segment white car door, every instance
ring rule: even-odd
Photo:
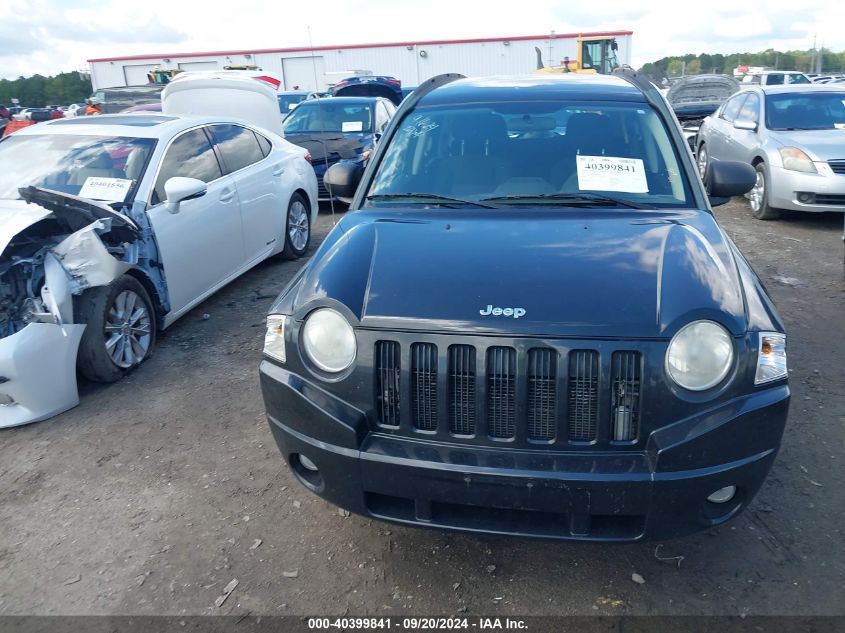
[[[225,170],[234,180],[240,204],[243,229],[245,262],[253,263],[266,257],[279,246],[284,237],[284,225],[289,195],[282,200],[282,188],[279,182],[285,178],[285,166],[282,155],[271,154],[272,145],[266,138],[243,126],[229,123],[210,125],[213,138],[221,156]]]
[[[238,198],[232,177],[224,175],[206,130],[198,127],[178,135],[166,150],[155,181],[150,208],[148,212],[156,237],[163,265],[171,307],[170,320],[176,318],[188,308],[235,274],[244,265],[242,226]],[[196,178],[208,184],[206,195],[182,202],[177,213],[170,213],[163,203],[165,199],[164,183],[173,176]]]

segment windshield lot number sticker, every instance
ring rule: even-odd
[[[580,190],[587,190],[638,193],[648,193],[648,188],[642,159],[637,159],[603,156],[588,156],[576,155],[578,184]]]
[[[79,192],[79,197],[102,201],[113,202],[123,202],[131,187],[133,181],[128,179],[111,178],[103,177],[88,177]]]
[[[362,132],[363,128],[363,123],[360,121],[343,121],[342,124],[342,132]]]

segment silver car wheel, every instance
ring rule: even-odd
[[[702,180],[705,176],[708,159],[707,153],[706,146],[702,145],[698,151],[697,160],[697,164]]]
[[[106,349],[115,365],[124,369],[128,369],[141,363],[145,358],[149,350],[152,338],[151,327],[151,320],[146,303],[138,294],[130,290],[125,290],[116,296],[113,303],[108,312],[104,329],[105,343]]]
[[[303,203],[297,200],[292,203],[289,209],[288,218],[288,233],[290,242],[297,251],[301,251],[305,249],[309,239],[309,231],[308,212]]]
[[[755,185],[748,194],[748,198],[751,206],[754,211],[760,211],[765,195],[765,179],[764,175],[761,171],[757,171]]]

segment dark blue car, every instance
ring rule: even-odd
[[[285,461],[306,489],[363,516],[405,524],[454,530],[576,540],[635,541],[679,536],[726,522],[752,503],[780,448],[790,399],[784,325],[758,277],[715,219],[711,207],[750,190],[756,179],[749,164],[712,160],[702,185],[678,124],[663,97],[649,81],[630,71],[618,75],[535,75],[521,79],[466,79],[451,75],[428,80],[403,102],[364,169],[353,163],[333,164],[325,178],[339,195],[354,196],[350,208],[308,264],[275,301],[269,316],[260,380],[270,425]]]
[[[331,96],[357,96],[380,97],[390,100],[394,105],[398,106],[405,96],[400,80],[389,76],[354,76],[342,80],[333,85],[330,91]]]
[[[378,140],[396,110],[391,100],[379,97],[331,97],[302,101],[284,121],[283,130],[285,139],[310,151],[314,168],[318,181],[318,192],[320,200],[326,200],[332,197],[323,182],[323,176],[327,168],[341,160],[364,167]]]

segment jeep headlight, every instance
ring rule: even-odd
[[[335,310],[328,308],[320,308],[311,313],[306,319],[302,331],[301,339],[304,351],[311,362],[322,371],[329,373],[338,373],[350,367],[356,358],[357,346],[353,328],[343,316]]]
[[[758,358],[754,384],[758,385],[785,378],[787,378],[786,336],[780,333],[766,332],[760,332],[759,339]]]
[[[286,317],[285,315],[272,314],[267,317],[267,325],[264,344],[264,354],[283,363],[286,362],[285,333]]]
[[[733,362],[734,350],[732,338],[725,328],[715,322],[702,320],[687,324],[672,338],[666,353],[665,365],[667,374],[679,386],[692,391],[704,391],[717,385],[727,376]]]

